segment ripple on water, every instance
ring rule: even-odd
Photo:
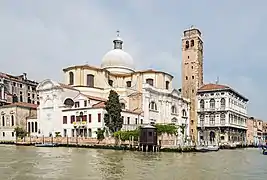
[[[36,180],[49,179],[66,180],[71,179],[114,180],[158,180],[170,179],[189,180],[214,180],[218,179],[237,180],[258,180],[265,179],[267,174],[265,157],[260,154],[257,150],[237,150],[231,151],[224,150],[213,153],[186,153],[182,154],[176,153],[154,153],[132,152],[106,150],[65,148],[42,148],[28,147],[0,146],[0,179]]]

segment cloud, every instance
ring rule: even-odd
[[[238,0],[234,1],[227,0],[221,1],[202,0],[200,4],[193,0],[189,1],[172,0],[167,2],[157,0],[101,1],[94,0],[88,1],[82,0],[78,1],[66,0],[26,1],[12,0],[0,1],[0,21],[1,25],[0,40],[0,54],[1,64],[0,71],[15,74],[27,72],[31,78],[38,80],[49,78],[62,81],[62,68],[76,64],[85,64],[100,65],[103,55],[112,48],[112,41],[118,28],[121,32],[121,36],[124,40],[124,47],[133,57],[139,69],[153,68],[169,72],[175,76],[174,85],[179,88],[181,81],[181,38],[183,30],[195,24],[202,31],[204,43],[204,78],[206,82],[215,81],[216,77],[220,75],[220,83],[228,84],[250,98],[250,115],[265,118],[266,114],[263,108],[267,95],[264,95],[267,87],[265,80],[266,72],[263,70],[267,68],[265,48],[267,24],[266,26],[267,13],[264,8],[267,2],[260,0],[256,3]]]

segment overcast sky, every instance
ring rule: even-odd
[[[47,78],[51,78],[58,81],[63,81],[62,68],[72,65],[89,64],[99,66],[103,55],[113,47],[112,40],[116,35],[116,30],[119,29],[124,40],[124,50],[131,54],[138,69],[152,68],[169,72],[175,76],[174,83],[176,88],[180,87],[181,81],[181,38],[183,30],[193,25],[197,27],[202,31],[204,43],[204,79],[205,83],[214,82],[218,75],[221,84],[229,85],[250,99],[249,112],[250,116],[266,119],[266,91],[267,85],[266,81],[267,55],[266,51],[267,13],[267,1],[261,0],[252,1],[230,0],[217,1],[211,0],[189,0],[185,1],[175,0],[163,1],[159,0],[40,0],[0,0],[0,71],[13,74],[20,74],[27,71],[29,78],[40,81]]]

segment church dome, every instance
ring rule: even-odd
[[[123,42],[121,38],[120,39],[119,34],[117,34],[117,38],[113,41],[114,45],[114,49],[112,50],[111,50],[105,54],[102,60],[101,68],[106,69],[111,72],[114,73],[118,74],[125,73],[129,73],[134,72],[134,63],[133,59],[130,54],[122,50],[122,46]]]

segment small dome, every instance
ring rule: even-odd
[[[114,45],[114,49],[106,53],[103,58],[102,61],[101,67],[113,73],[130,73],[134,71],[134,62],[132,57],[126,52],[122,50],[122,47],[123,41],[119,36],[119,34],[118,34],[116,39],[113,41]]]

